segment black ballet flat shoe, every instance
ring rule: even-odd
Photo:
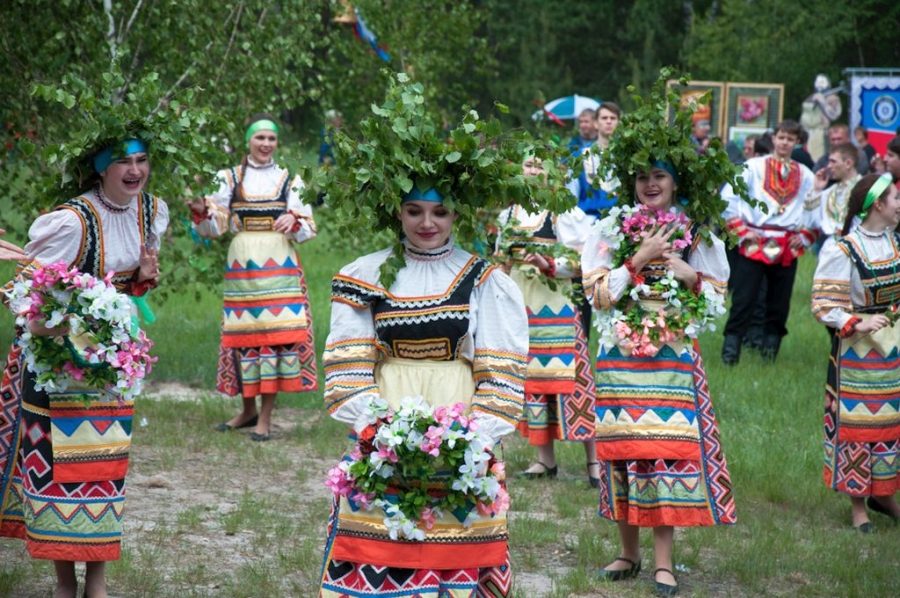
[[[589,484],[592,488],[599,488],[600,481],[599,477],[593,477],[590,473],[591,467],[596,465],[599,466],[599,463],[596,461],[592,462],[588,462],[587,465],[588,480]]]
[[[663,597],[673,596],[678,593],[678,585],[673,585],[665,584],[655,580],[656,574],[661,571],[668,573],[675,577],[674,573],[670,569],[664,568],[658,568],[654,570],[655,595]]]
[[[269,433],[264,434],[260,434],[253,431],[250,435],[250,439],[255,442],[264,442],[268,441],[272,438]]]
[[[875,512],[882,514],[890,518],[895,524],[898,523],[898,517],[884,507],[876,500],[872,496],[868,496],[866,500],[866,504],[868,508]]]
[[[232,430],[245,428],[252,427],[256,425],[258,421],[258,415],[255,415],[243,423],[236,426],[229,425],[227,422],[223,422],[214,427],[215,430],[219,432],[227,432]]]
[[[556,478],[558,473],[558,466],[549,467],[545,464],[539,461],[535,463],[541,467],[541,471],[524,471],[519,473],[518,476],[526,479]]]
[[[640,559],[636,562],[623,557],[618,557],[612,562],[621,561],[631,564],[628,569],[616,570],[600,569],[597,576],[602,580],[614,582],[635,578],[641,572],[641,564]]]
[[[869,522],[865,522],[859,525],[855,526],[854,525],[854,529],[860,533],[864,534],[868,534],[874,531],[874,526]]]

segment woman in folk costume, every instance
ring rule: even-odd
[[[361,257],[343,268],[332,282],[332,321],[323,358],[326,375],[325,404],[332,417],[365,433],[365,412],[376,398],[396,407],[407,396],[421,396],[431,408],[459,404],[492,445],[514,430],[522,412],[525,361],[528,350],[528,321],[520,290],[499,268],[455,245],[455,238],[476,235],[480,210],[498,210],[508,205],[509,197],[535,211],[544,191],[521,176],[520,165],[526,144],[517,133],[507,134],[499,144],[500,126],[495,120],[483,121],[470,110],[461,125],[449,132],[450,142],[425,105],[422,86],[399,74],[383,105],[360,124],[361,143],[338,131],[334,146],[340,169],[327,172],[328,203],[344,215],[342,225],[350,235],[354,227],[367,231],[389,229],[399,233],[394,247]],[[412,522],[412,534],[399,535],[389,527],[388,507],[368,507],[336,492],[326,547],[320,596],[421,596],[425,598],[507,596],[511,589],[506,513],[508,504],[487,512],[473,508],[445,510],[432,525],[423,519]],[[459,473],[446,469],[447,475],[427,478],[430,501],[450,493],[447,480]],[[403,492],[389,476],[385,496],[398,496]],[[396,122],[417,123],[415,136]],[[562,175],[552,180],[558,194],[564,185]],[[498,449],[481,448],[499,459]],[[379,151],[367,144],[377,138]]]
[[[249,151],[239,166],[218,172],[219,189],[207,199],[190,201],[195,228],[202,237],[217,237],[230,230],[236,233],[229,247],[226,265],[222,332],[216,389],[230,396],[242,395],[242,411],[216,428],[221,432],[252,426],[251,440],[266,441],[270,439],[271,417],[278,392],[303,392],[316,390],[318,386],[312,323],[305,278],[300,259],[292,244],[305,242],[317,236],[311,208],[299,198],[303,182],[276,163],[274,157],[278,144],[279,128],[271,116],[263,114],[251,118],[244,137]],[[259,411],[255,400],[258,394],[262,397]]]
[[[594,385],[588,347],[588,336],[579,316],[578,306],[581,289],[580,253],[594,221],[578,207],[557,216],[546,210],[531,214],[518,206],[513,206],[499,214],[500,232],[498,240],[498,257],[509,263],[509,274],[523,292],[529,319],[529,352],[525,392],[525,411],[518,427],[520,434],[538,449],[538,460],[521,474],[528,478],[556,477],[558,471],[553,440],[582,441],[586,450],[588,482],[597,488],[599,467],[594,446]],[[534,158],[527,158],[523,164],[524,176],[542,178],[544,171]]]
[[[897,521],[900,517],[900,507],[893,497],[900,487],[900,408],[900,358],[897,353],[900,343],[900,327],[896,327],[897,286],[900,282],[900,236],[896,231],[900,218],[900,198],[889,174],[864,176],[851,190],[847,215],[840,238],[830,238],[821,250],[813,284],[812,309],[817,320],[834,329],[825,398],[825,448],[824,481],[827,486],[851,497],[853,527],[864,533],[872,530],[866,506]]]
[[[56,596],[76,596],[75,561],[86,561],[85,595],[106,597],[105,562],[119,559],[133,402],[116,399],[103,403],[102,413],[86,416],[86,421],[118,421],[110,427],[79,425],[77,435],[67,436],[60,419],[72,394],[37,391],[33,376],[25,370],[20,347],[14,346],[8,357],[0,398],[8,426],[0,427],[0,501],[0,535],[24,538],[30,556],[54,561],[57,578]],[[101,279],[114,271],[112,281],[120,292],[139,297],[155,286],[159,276],[157,252],[169,220],[167,203],[143,191],[150,173],[148,148],[140,139],[128,139],[110,144],[93,156],[92,188],[33,221],[25,251],[29,264],[18,275],[27,277],[35,266],[62,262]],[[67,334],[65,327],[53,328],[29,329],[30,334],[60,336]],[[100,391],[79,390],[73,394],[89,396],[94,401],[107,401]],[[106,449],[99,452],[83,448],[119,445],[113,459]],[[84,441],[81,450],[74,440]]]
[[[639,529],[653,528],[655,564],[654,579],[657,595],[672,595],[678,591],[672,560],[675,527],[727,524],[736,521],[731,486],[712,407],[696,334],[724,312],[724,296],[729,272],[724,245],[708,228],[722,212],[716,189],[736,173],[722,150],[700,156],[690,149],[690,115],[679,111],[673,126],[668,125],[663,76],[650,100],[625,117],[610,146],[609,158],[621,182],[620,205],[599,223],[585,245],[582,264],[587,295],[593,300],[600,335],[596,368],[597,453],[600,460],[600,515],[618,524],[621,554],[600,570],[600,578],[615,581],[636,577],[641,568]]]

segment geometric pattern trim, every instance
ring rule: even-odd
[[[601,461],[599,514],[605,518],[642,527],[673,526],[679,527],[706,526],[735,523],[736,517],[733,489],[708,391],[706,376],[698,350],[695,346],[696,357],[693,372],[697,393],[702,452],[700,460],[672,459],[652,459],[609,461]]]
[[[518,425],[519,433],[528,439],[530,444],[536,446],[543,446],[554,440],[582,441],[593,440],[595,431],[595,415],[594,411],[595,391],[588,344],[580,318],[575,318],[575,391],[570,394],[526,394],[523,415]],[[563,416],[559,417],[561,411]]]

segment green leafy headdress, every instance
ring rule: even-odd
[[[683,210],[693,222],[705,225],[724,225],[722,215],[727,203],[720,196],[721,187],[728,182],[738,193],[747,198],[747,186],[739,174],[741,168],[731,163],[720,140],[713,139],[703,155],[699,155],[691,141],[692,114],[689,108],[680,106],[680,99],[674,88],[667,89],[666,82],[675,76],[673,70],[665,66],[647,98],[636,94],[633,86],[629,86],[636,108],[624,115],[602,157],[601,169],[613,172],[620,182],[619,202],[633,204],[637,201],[635,195],[635,180],[638,173],[648,171],[655,166],[665,166],[677,181],[677,200]],[[688,79],[682,76],[678,84],[685,85]]]
[[[485,238],[485,214],[494,214],[513,203],[531,211],[547,209],[562,213],[574,206],[575,200],[565,188],[565,174],[558,159],[567,151],[523,132],[505,130],[497,119],[482,119],[475,110],[466,109],[459,124],[447,131],[426,107],[423,86],[401,73],[391,81],[384,104],[371,106],[372,114],[360,123],[356,139],[341,131],[335,131],[333,147],[336,166],[316,173],[307,193],[315,194],[320,188],[327,193],[327,205],[333,209],[341,235],[355,236],[366,231],[394,230],[397,234],[393,255],[381,270],[381,284],[389,286],[403,263],[398,215],[402,201],[415,189],[420,192],[433,191],[441,196],[443,204],[458,213],[454,234],[463,242]],[[523,177],[521,164],[526,155],[542,159],[547,175],[545,184]]]

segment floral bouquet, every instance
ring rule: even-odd
[[[479,516],[491,517],[504,513],[509,507],[509,497],[501,482],[505,476],[502,463],[495,461],[490,449],[494,443],[489,435],[479,430],[476,422],[464,415],[466,406],[462,403],[434,408],[420,397],[403,398],[399,410],[392,410],[383,399],[374,399],[367,405],[357,429],[363,428],[351,453],[329,471],[326,484],[336,496],[345,497],[353,506],[366,510],[383,509],[384,523],[392,539],[425,540],[425,534],[446,511],[467,526]]]
[[[612,310],[598,312],[597,325],[602,341],[618,345],[625,351],[636,357],[654,357],[665,343],[680,341],[687,337],[695,337],[701,330],[715,330],[714,320],[725,313],[724,297],[708,286],[701,286],[699,292],[684,287],[670,269],[663,277],[649,284],[639,275],[634,277],[634,285]],[[680,251],[690,246],[694,239],[687,216],[671,207],[667,212],[641,205],[614,207],[598,224],[604,237],[614,240],[613,267],[618,267],[635,254],[644,237],[662,226],[677,227],[670,239],[674,250]],[[651,310],[641,303],[641,299],[660,302],[659,307]]]
[[[140,393],[142,382],[156,359],[148,354],[153,344],[132,318],[132,306],[129,297],[117,291],[111,282],[112,273],[101,279],[66,266],[64,262],[36,268],[29,279],[16,281],[11,290],[6,292],[11,310],[16,317],[16,324],[24,330],[16,341],[22,348],[27,369],[35,375],[35,386],[38,391],[64,392],[73,381],[93,389],[109,392],[124,401],[132,399]],[[64,334],[49,336],[35,335],[28,329],[31,322],[49,328],[69,328]]]

